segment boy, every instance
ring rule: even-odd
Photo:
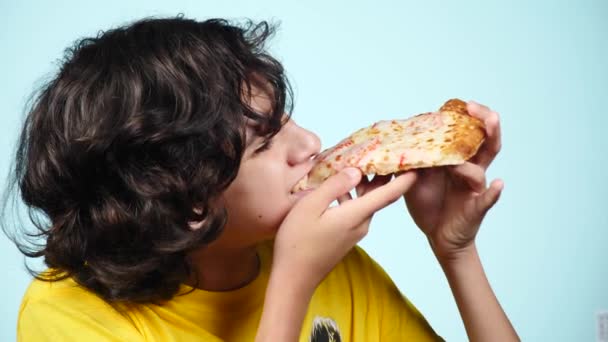
[[[222,20],[195,21],[179,18],[144,20],[80,41],[68,54],[57,76],[43,88],[26,119],[19,143],[14,179],[27,206],[46,215],[49,223],[36,222],[44,245],[17,244],[28,257],[43,257],[50,270],[40,273],[27,291],[20,310],[18,332],[19,340],[164,341],[174,340],[233,341],[367,341],[440,340],[421,314],[403,297],[387,275],[355,244],[366,234],[373,213],[405,195],[408,210],[427,238],[449,281],[470,340],[518,340],[486,279],[475,248],[475,235],[486,212],[497,201],[503,184],[497,180],[486,188],[485,171],[501,147],[498,117],[486,107],[470,102],[469,111],[486,122],[488,139],[474,160],[460,166],[405,173],[395,178],[377,177],[370,181],[355,169],[347,169],[326,181],[319,189],[309,193],[291,193],[292,187],[312,168],[312,158],[320,151],[320,139],[291,120],[291,92],[281,64],[265,52],[264,43],[273,30],[264,23],[241,28]],[[347,192],[356,186],[359,198],[351,199]],[[328,208],[336,198],[341,205]]]

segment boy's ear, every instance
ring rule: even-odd
[[[211,200],[212,205],[209,209],[208,215],[204,219],[200,221],[188,221],[188,225],[190,229],[195,230],[200,229],[207,221],[211,217],[213,217],[213,213],[217,213],[219,211],[226,210],[226,205],[224,195],[220,194],[217,198]],[[195,206],[191,209],[195,214],[200,215],[203,213],[203,209]]]

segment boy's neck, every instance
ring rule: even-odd
[[[221,249],[208,246],[190,253],[189,258],[192,267],[194,271],[187,284],[208,291],[226,291],[235,290],[245,286],[255,280],[259,273],[261,267],[259,257],[254,246],[245,248],[231,249]]]

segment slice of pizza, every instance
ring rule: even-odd
[[[365,174],[375,174],[384,175],[412,169],[461,164],[475,155],[485,138],[485,127],[482,121],[468,114],[465,102],[458,99],[450,99],[438,111],[420,114],[405,120],[376,121],[372,126],[360,129],[333,147],[325,150],[315,157],[315,165],[306,177],[299,181],[294,188],[294,192],[318,187],[323,181],[347,167],[357,167]]]

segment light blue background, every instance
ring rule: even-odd
[[[499,203],[489,214],[478,237],[479,250],[494,291],[524,341],[591,341],[595,339],[595,312],[608,307],[608,186],[606,181],[608,120],[608,1],[469,1],[463,2],[417,1],[399,2],[259,1],[255,2],[116,0],[99,2],[73,1],[14,1],[10,4],[5,0],[0,5],[0,173],[6,175],[25,101],[36,85],[53,72],[64,48],[80,37],[145,16],[185,14],[198,19],[214,17],[269,19],[283,22],[271,48],[288,70],[296,92],[295,120],[319,134],[326,147],[358,128],[379,119],[404,117],[438,108],[448,98],[476,99],[501,113],[504,148],[488,174],[505,179],[506,188]],[[416,304],[436,330],[449,341],[465,341],[466,335],[448,285],[427,244],[399,202],[377,215],[363,246],[382,264],[404,293]],[[0,260],[4,273],[0,296],[0,341],[14,340],[19,301],[29,281],[18,252],[4,237],[0,237]]]

